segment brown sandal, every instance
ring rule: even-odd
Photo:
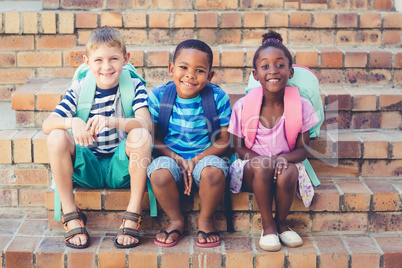
[[[79,249],[86,248],[89,246],[90,241],[90,237],[85,227],[85,226],[87,219],[84,213],[82,212],[77,208],[77,211],[72,212],[70,213],[64,214],[62,218],[63,222],[64,228],[67,232],[65,235],[65,242],[66,246]],[[83,245],[76,245],[68,242],[69,239],[78,234],[80,234],[85,235],[87,239],[87,243]],[[81,227],[76,228],[72,229],[69,229],[67,225],[70,220],[75,220],[79,222],[81,226]]]
[[[123,217],[123,220],[119,230],[118,231],[115,237],[114,241],[114,245],[119,248],[130,248],[138,246],[140,244],[140,240],[139,237],[140,233],[138,230],[140,227],[141,219],[141,215],[140,215],[136,213],[126,211]],[[123,236],[126,235],[137,240],[138,241],[127,245],[123,245],[118,243],[117,240],[120,236]],[[127,220],[130,220],[137,223],[137,227],[136,229],[123,227],[125,226],[124,225]]]

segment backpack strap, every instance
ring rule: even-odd
[[[245,97],[243,105],[241,120],[241,126],[244,137],[245,136],[244,140],[246,147],[250,149],[253,145],[255,140],[257,130],[259,121],[259,117],[263,98],[263,90],[261,86],[260,86],[251,90]]]
[[[162,141],[166,136],[168,132],[169,126],[169,120],[171,116],[173,111],[173,107],[177,94],[175,85],[173,81],[171,81],[167,83],[161,100],[160,105],[158,116],[158,128],[160,132],[162,139],[161,137]]]
[[[294,149],[298,135],[302,128],[303,123],[302,118],[302,109],[301,98],[297,87],[286,87],[284,97],[284,105],[285,127],[286,137],[289,147],[291,151]]]
[[[126,118],[130,118],[134,117],[134,113],[132,107],[133,101],[135,98],[135,91],[131,76],[129,71],[127,70],[123,70],[121,76],[120,74],[119,85],[120,97],[122,104],[123,110]]]
[[[80,118],[85,122],[87,122],[92,106],[93,103],[96,90],[96,80],[93,74],[90,71],[86,73],[85,79],[83,83],[78,101],[77,107],[77,111],[75,116]]]

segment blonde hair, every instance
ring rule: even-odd
[[[105,45],[111,47],[115,47],[121,50],[124,56],[127,53],[123,35],[117,30],[110,27],[104,26],[94,30],[88,37],[86,44],[86,55],[89,56],[89,54],[99,48],[100,46]]]

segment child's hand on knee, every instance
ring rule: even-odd
[[[288,160],[286,158],[282,157],[276,157],[275,160],[275,166],[274,177],[274,181],[276,181],[279,175],[282,173],[283,169],[287,169],[288,167]]]
[[[72,130],[74,138],[76,144],[83,146],[88,146],[93,144],[93,139],[94,141],[93,135],[89,132],[91,131],[86,130],[86,124],[82,119],[78,118],[73,118],[72,123]]]

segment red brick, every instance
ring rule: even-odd
[[[60,236],[56,236],[54,237],[45,237],[41,243],[36,253],[36,263],[37,267],[64,267],[64,252],[65,248],[64,237]]]
[[[174,18],[173,27],[176,28],[194,28],[195,24],[195,20],[194,13],[188,12],[184,12],[186,13],[175,13],[173,14]]]
[[[53,36],[49,35],[39,35],[37,36],[36,37],[36,42],[37,50],[65,50],[74,48],[76,44],[75,43],[75,36],[73,35],[57,35]]]
[[[283,5],[283,0],[276,0],[264,1],[256,0],[252,0],[250,1],[242,1],[241,6],[244,9],[265,9],[269,10],[276,9],[282,9]]]
[[[59,7],[59,0],[43,0],[42,3],[42,7],[45,9],[58,9]]]
[[[147,51],[147,55],[146,66],[149,67],[163,66],[167,66],[169,62],[169,50],[168,50],[165,48],[160,49],[156,48],[152,48],[152,51],[151,49]]]
[[[371,264],[370,267],[379,267],[380,263],[380,254],[375,244],[370,237],[361,235],[351,235],[345,238],[346,243],[349,248],[351,252],[351,261],[352,267],[367,267],[367,264]]]
[[[64,34],[74,34],[74,13],[72,12],[61,12],[58,17],[59,27],[59,33]]]
[[[63,78],[67,78],[71,80],[72,76],[73,77],[75,70],[75,68],[63,67],[59,68],[38,68],[37,71],[37,75],[40,77],[44,77]]]
[[[13,160],[12,155],[12,146],[11,141],[14,136],[18,133],[18,130],[4,130],[0,131],[0,149],[2,153],[0,157],[0,163],[11,164]]]
[[[88,248],[76,250],[77,249],[71,249],[69,248],[67,252],[67,268],[82,267],[95,268],[96,266],[96,261],[95,263],[96,257],[96,252],[100,242],[100,238],[92,235],[91,238],[91,242]]]
[[[170,13],[164,12],[163,13],[161,12],[156,13],[152,12],[153,13],[149,13],[149,27],[152,28],[166,28],[170,27],[170,22],[169,24],[170,17]]]
[[[320,160],[311,159],[310,162],[318,176],[332,176],[353,177],[358,177],[359,175],[359,166],[357,162],[356,161],[344,160],[333,160],[324,162]]]
[[[307,10],[318,10],[327,9],[327,2],[325,1],[320,0],[316,0],[310,1],[311,0],[308,0],[300,2],[300,9]],[[286,5],[286,2],[285,3]]]
[[[74,194],[75,198],[75,202],[79,208],[83,209],[84,210],[101,210],[102,206],[101,205],[101,193],[98,189],[93,189],[77,188]]]
[[[5,33],[8,34],[18,34],[20,31],[20,13],[18,12],[5,12]]]
[[[19,229],[17,234],[20,235],[42,235],[47,229],[47,219],[40,220],[36,219],[34,220],[30,220],[26,219],[22,224]]]
[[[37,34],[38,32],[38,13],[36,12],[24,12],[22,13],[23,19],[23,23],[24,21],[23,28],[23,33],[28,34]]]
[[[402,254],[400,245],[402,245],[402,238],[400,237],[396,237],[392,234],[391,236],[377,237],[377,235],[375,235],[375,239],[381,248],[382,252],[384,253],[383,255],[384,267],[398,267],[402,262]]]
[[[384,16],[383,27],[386,28],[398,28],[399,30],[401,23],[402,25],[402,14],[400,13],[385,13]]]
[[[106,8],[109,9],[143,9],[148,7],[146,1],[136,0],[123,1],[121,0],[106,0]]]
[[[190,264],[190,255],[188,250],[190,242],[190,238],[187,236],[183,238],[182,238],[178,244],[176,246],[168,248],[162,248],[161,262],[168,267],[188,267]]]
[[[193,267],[221,267],[222,259],[222,254],[220,248],[221,247],[207,248],[209,249],[205,248],[197,247],[195,244],[193,247],[194,254],[193,252]]]
[[[145,30],[141,30],[127,29],[128,30],[122,29],[124,30],[120,30],[120,31],[123,35],[125,39],[126,45],[142,45],[146,43],[147,39],[147,34]]]
[[[348,262],[349,256],[348,252],[339,236],[335,235],[314,235],[314,239],[320,251],[320,267],[348,267]]]
[[[141,13],[133,12],[131,13],[125,13],[124,16],[124,26],[127,28],[145,28],[147,24],[146,13]]]
[[[27,35],[29,36],[24,36],[20,35],[18,36],[10,35],[6,35],[1,37],[0,40],[0,50],[7,51],[11,51],[30,50],[34,50],[34,40],[33,36]]]
[[[381,123],[380,128],[385,129],[396,129],[401,127],[402,121],[402,116],[400,112],[389,112],[385,113],[381,113]]]
[[[326,31],[316,30],[294,30],[290,32],[290,37],[289,39],[292,44],[307,44],[311,45],[319,43],[319,44],[328,45],[333,45],[335,41],[335,32],[331,30]]]
[[[98,260],[98,264],[100,268],[113,267],[125,267],[126,265],[126,255],[124,251],[116,251],[116,247],[114,245],[114,237],[105,236],[102,241],[99,250],[97,254]],[[147,263],[148,265],[148,262],[143,262],[143,264]]]
[[[261,12],[246,12],[248,13],[244,13],[244,28],[258,28],[265,27],[265,13]]]
[[[381,28],[381,13],[363,13],[361,14],[360,15],[360,27],[363,28],[371,28],[369,29],[376,28]]]
[[[21,206],[34,207],[43,207],[45,203],[45,194],[44,190],[22,190],[21,188],[20,193]]]
[[[239,69],[235,68],[237,69],[232,69],[216,70],[215,68],[215,75],[212,80],[212,83],[220,84],[224,83],[231,84],[236,84],[243,83],[243,73],[242,69]]]
[[[377,109],[376,105],[377,99],[376,93],[372,90],[369,88],[360,87],[358,88],[348,88],[347,91],[350,92],[353,101],[352,108],[353,111],[374,111]]]
[[[365,177],[391,177],[400,176],[401,174],[400,166],[402,165],[402,161],[400,160],[386,161],[388,160],[380,160],[374,161],[376,160],[372,161],[364,161],[362,167],[362,173],[361,175]]]
[[[15,87],[13,86],[0,86],[0,100],[5,101],[11,101],[11,96],[14,91],[15,91]]]
[[[304,267],[316,267],[316,262],[317,254],[314,246],[310,238],[306,236],[302,236],[303,241],[303,245],[302,247],[294,248],[287,248],[289,253],[289,262],[291,266]]]
[[[356,13],[340,13],[342,14],[338,14],[337,25],[338,28],[357,28],[358,22],[358,14]]]
[[[280,250],[276,252],[270,252],[263,250],[259,247],[259,239],[260,232],[257,236],[257,238],[255,238],[251,241],[253,242],[256,249],[256,267],[285,267],[285,253],[283,248]]]
[[[348,10],[359,9],[366,10],[368,9],[368,5],[367,1],[361,0],[350,0],[344,1],[330,0],[328,3],[328,9],[335,9]]]
[[[33,147],[34,159],[34,163],[45,163],[45,164],[49,163],[49,159],[47,145],[47,135],[46,135],[41,131],[39,131],[33,138]]]
[[[315,211],[339,211],[339,193],[336,187],[332,182],[331,180],[325,180],[321,179],[321,183],[320,185],[315,187],[314,190],[315,191],[312,206],[312,210]]]
[[[31,151],[32,151],[31,139],[33,136],[38,131],[34,130],[23,130],[13,137],[13,155],[14,163],[31,163],[32,161],[32,155]]]
[[[321,213],[319,214],[314,214],[313,216],[312,231],[366,231],[368,228],[368,215],[365,213],[349,213],[345,214],[329,213]]]
[[[319,12],[321,13],[314,13],[314,27],[317,28],[334,28],[335,26],[335,18],[336,18],[334,13],[323,13]]]
[[[328,111],[333,110],[338,111],[342,110],[349,111],[351,108],[351,97],[349,92],[342,88],[326,88],[328,89],[323,89],[327,96],[327,109]]]
[[[381,32],[378,30],[362,30],[358,31],[346,30],[341,30],[337,32],[337,34],[336,41],[337,45],[380,45],[381,43]]]
[[[76,15],[76,27],[79,28],[96,28],[98,25],[98,15],[97,13],[87,12],[77,12]]]
[[[243,67],[244,65],[244,51],[242,50],[236,50],[232,49],[234,50],[226,50],[222,51],[222,66],[225,67]]]
[[[370,52],[370,56],[369,67],[372,68],[390,68],[392,65],[392,53],[389,51],[372,51]]]
[[[220,23],[221,28],[237,28],[241,27],[241,13],[235,12],[237,13],[228,12],[226,12],[221,14],[221,25]]]
[[[289,14],[284,12],[268,12],[267,17],[267,27],[288,27],[289,25]]]
[[[319,48],[319,49],[321,56],[321,68],[341,68],[343,65],[343,53],[337,48]]]
[[[76,0],[60,0],[60,4],[63,9],[86,9],[84,10],[91,9],[102,8],[103,4],[103,1],[101,0],[82,1]]]
[[[290,26],[293,27],[303,27],[303,28],[307,27],[311,27],[311,22],[312,20],[311,13],[299,12],[292,12],[290,15]]]
[[[358,132],[357,135],[359,138],[363,140],[363,158],[368,159],[366,158],[377,159],[384,159],[388,158],[388,142],[385,137],[381,134],[377,132]]]
[[[172,39],[171,34],[172,34],[171,31],[170,31],[166,29],[151,29],[149,33],[149,43],[154,44],[162,44],[166,45],[170,43]],[[145,39],[146,41],[146,37],[145,35]]]
[[[16,189],[0,189],[0,207],[10,207],[14,206],[14,207],[18,206],[18,190]]]
[[[391,79],[391,75],[389,71],[390,70],[376,69],[371,69],[369,72],[365,70],[355,69],[347,69],[345,73],[346,82],[352,84],[367,84],[371,83],[376,84],[384,84],[388,83]]]
[[[353,114],[352,123],[352,128],[355,129],[362,129],[379,128],[381,127],[381,123],[382,119],[381,118],[381,114],[377,112],[362,112],[364,113],[359,113]]]
[[[129,51],[131,55],[130,58],[130,63],[134,65],[136,68],[142,66],[144,66],[144,50],[141,48],[136,47],[134,48],[128,47],[128,53]],[[138,69],[137,70],[138,72]]]
[[[23,127],[34,128],[35,126],[35,115],[33,111],[17,111],[15,112],[16,122],[16,126],[19,127]]]
[[[372,232],[385,232],[389,231],[394,232],[401,230],[402,226],[402,213],[400,212],[377,212],[375,213],[370,215],[370,219],[369,220],[370,226],[369,231]]]
[[[16,54],[14,53],[0,53],[0,68],[16,67]]]
[[[337,183],[341,189],[344,193],[342,208],[343,211],[370,211],[370,205],[371,195],[370,191],[366,188],[364,184],[357,180],[337,180]]]
[[[250,238],[246,238],[238,237],[234,234],[235,235],[225,235],[225,239],[226,261],[226,267],[241,267],[245,268],[249,267],[253,267],[253,254],[250,249],[251,249],[251,244],[252,242]]]
[[[401,42],[401,31],[399,30],[384,30],[383,33],[383,45],[393,45],[400,44]]]
[[[296,52],[295,61],[296,64],[312,68],[317,67],[318,67],[318,57],[319,55],[318,51],[314,48],[295,48],[294,51]]]
[[[355,133],[337,133],[337,135],[332,134],[331,136],[335,141],[337,144],[337,157],[340,158],[360,158],[362,157],[361,146],[361,141],[353,134]]]
[[[21,67],[44,67],[61,66],[62,62],[61,57],[61,53],[59,52],[20,52],[17,57],[18,65]]]
[[[384,135],[390,143],[391,157],[389,158],[394,159],[401,159],[402,157],[402,138],[400,134],[398,133],[384,133]]]
[[[40,237],[24,236],[18,236],[14,238],[14,239],[7,249],[5,253],[5,262],[7,265],[7,267],[33,267],[33,252],[36,246],[40,240]]]
[[[11,236],[9,235],[3,235],[2,237],[1,235],[0,244],[0,251],[3,252],[11,238]],[[1,254],[0,257],[0,262],[3,264],[4,263],[3,254]]]
[[[119,12],[103,12],[100,14],[101,26],[118,27],[122,27],[122,14]]]
[[[149,68],[145,69],[145,76],[144,78],[146,79],[147,83],[154,84],[161,84],[166,83],[171,80],[170,79],[167,68]]]
[[[173,29],[173,33],[171,36],[171,40],[175,40],[175,42],[179,43],[186,40],[190,39],[194,39],[195,38],[193,29],[175,29],[174,31]]]
[[[390,10],[392,7],[392,1],[390,0],[373,0],[373,7],[374,9],[383,10]]]
[[[65,53],[63,57],[64,61],[64,66],[75,67],[76,67],[80,66],[83,62],[83,57],[85,54],[84,48],[80,47],[82,48],[76,48],[70,51],[66,52]]]
[[[308,158],[314,158],[318,159],[327,158],[332,158],[335,156],[333,151],[334,147],[334,142],[331,137],[327,135],[327,132],[322,131],[318,137],[314,139],[310,140],[309,147],[306,147],[308,151]]]
[[[366,180],[365,183],[370,189],[373,193],[373,211],[397,211],[400,205],[399,193],[393,186],[390,182],[383,180],[382,181]]]
[[[239,210],[240,211],[246,211],[250,209],[249,206],[249,193],[245,192],[244,192],[237,194],[233,194],[231,195],[232,209],[235,211]]]
[[[147,237],[141,238],[141,245],[138,247],[130,249],[128,253],[128,261],[129,267],[137,268],[141,268],[146,263],[148,267],[152,268],[156,268],[157,266],[157,258],[158,260],[156,247],[153,241],[154,240],[154,236],[152,234],[151,238]]]
[[[203,12],[201,13],[197,13],[197,28],[214,28],[218,27],[218,13],[214,12]]]
[[[12,109],[15,110],[34,110],[35,106],[35,95],[43,86],[43,85],[48,81],[44,80],[35,79],[26,84],[17,90],[12,97]]]
[[[64,79],[55,79],[43,86],[39,92],[37,92],[36,97],[37,110],[44,110],[53,111],[56,106],[61,100],[64,94],[70,83],[70,80]]]
[[[42,32],[46,34],[56,34],[56,14],[52,12],[53,13],[41,13],[40,16],[41,24],[42,28]]]

